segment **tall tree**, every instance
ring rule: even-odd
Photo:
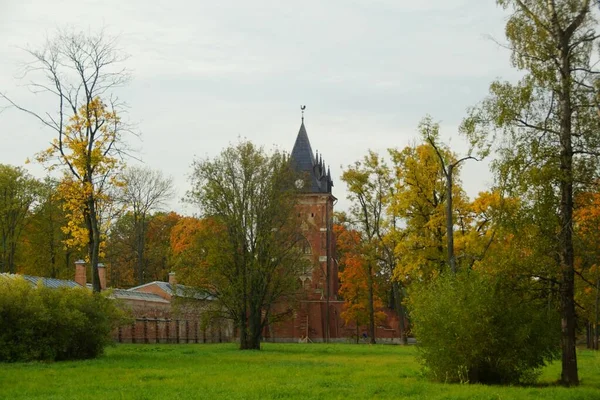
[[[147,264],[145,258],[146,242],[146,234],[148,226],[148,219],[152,212],[160,211],[164,205],[173,195],[173,186],[172,179],[164,177],[160,171],[153,170],[149,168],[135,167],[128,167],[121,176],[122,184],[121,192],[119,196],[122,203],[130,210],[136,238],[135,242],[136,252],[136,266],[138,282],[140,285],[145,283],[146,277],[145,265]]]
[[[470,159],[477,160],[477,158],[470,156],[466,156],[457,160],[450,160],[446,159],[447,152],[444,153],[437,142],[439,141],[439,124],[433,122],[432,117],[426,117],[420,124],[421,133],[425,140],[434,148],[435,152],[439,159],[442,173],[445,179],[445,203],[447,250],[447,264],[454,275],[457,271],[454,242],[454,220],[453,197],[454,171],[462,162]]]
[[[280,315],[275,313],[273,304],[285,296],[288,303],[299,290],[299,277],[306,261],[298,244],[302,237],[294,206],[296,201],[295,177],[288,158],[279,153],[269,155],[249,142],[242,142],[226,149],[216,159],[195,161],[192,177],[193,188],[189,195],[190,200],[199,206],[202,212],[202,217],[214,225],[210,235],[204,235],[207,242],[201,247],[206,263],[206,289],[214,293],[239,328],[240,349],[259,349],[263,329]]]
[[[409,146],[401,150],[389,149],[393,164],[393,170],[396,177],[395,185],[396,189],[392,203],[395,213],[405,222],[402,230],[403,238],[395,248],[399,260],[395,273],[398,278],[423,280],[427,280],[443,271],[447,266],[447,233],[446,201],[447,180],[440,167],[440,162],[436,150],[429,144],[424,143],[414,146]],[[453,217],[458,227],[457,235],[459,240],[470,229],[468,201],[459,181],[459,170],[457,165],[453,172],[452,188],[453,192]],[[456,158],[448,149],[437,146],[444,159],[452,163]],[[462,261],[465,248],[457,246],[456,251]]]
[[[383,302],[375,289],[372,299],[368,284],[370,280],[368,276],[367,260],[364,256],[361,245],[361,234],[354,230],[348,229],[343,225],[337,224],[333,226],[336,238],[336,245],[338,250],[340,267],[339,277],[341,282],[339,293],[344,301],[344,309],[341,315],[347,324],[356,323],[356,339],[358,344],[360,327],[369,324],[371,319],[371,305],[373,306],[375,322],[383,322],[387,316],[382,312]]]
[[[576,319],[574,295],[575,253],[573,242],[573,198],[578,185],[589,183],[596,169],[596,157],[600,152],[600,122],[597,113],[599,83],[596,78],[598,74],[592,63],[592,52],[598,39],[594,29],[596,22],[590,10],[591,0],[497,0],[498,4],[512,11],[506,26],[506,34],[512,54],[513,65],[525,72],[525,76],[516,84],[495,81],[490,88],[491,96],[472,112],[463,126],[473,142],[479,143],[486,152],[490,147],[490,138],[498,137],[499,156],[498,169],[517,176],[525,170],[543,167],[551,181],[556,194],[559,222],[557,226],[557,267],[560,271],[562,371],[560,380],[565,386],[579,384],[575,343],[576,335]],[[529,187],[528,191],[534,191],[536,187]]]
[[[44,93],[54,97],[57,109],[53,112],[38,112],[17,104],[1,92],[0,96],[16,108],[29,114],[54,131],[56,135],[48,149],[38,154],[37,160],[51,167],[61,166],[65,175],[60,189],[63,193],[71,220],[70,228],[76,228],[78,218],[84,223],[85,235],[78,229],[71,230],[88,250],[88,257],[92,267],[92,282],[94,291],[100,291],[100,282],[97,268],[102,240],[100,210],[103,206],[102,201],[106,200],[107,187],[114,184],[114,175],[122,166],[122,158],[125,154],[123,135],[127,131],[118,113],[123,106],[110,92],[128,80],[128,73],[118,65],[126,58],[117,49],[116,40],[103,34],[87,34],[72,32],[61,32],[41,49],[27,51],[33,59],[26,71],[31,80],[30,87],[35,93]]]
[[[28,214],[37,195],[39,185],[37,181],[28,174],[23,168],[0,164],[0,259],[0,271],[12,273],[16,273],[15,258],[20,237],[25,225],[25,219]]]
[[[388,257],[394,250],[386,247],[384,228],[386,224],[386,210],[392,184],[389,168],[377,153],[370,151],[362,160],[356,162],[342,173],[342,179],[348,186],[348,197],[352,202],[350,209],[350,217],[360,235],[360,245],[363,251],[364,264],[366,269],[365,274],[368,296],[369,329],[370,343],[376,343],[375,330],[376,315],[375,311],[375,278],[381,271],[382,262],[395,262],[394,258]],[[390,270],[394,269],[396,265],[391,265]]]

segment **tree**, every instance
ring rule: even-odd
[[[168,279],[168,275],[173,269],[174,265],[173,252],[170,243],[172,231],[183,217],[172,211],[170,212],[158,212],[153,214],[148,220],[148,224],[145,237],[145,269],[148,280],[164,280]]]
[[[273,304],[285,297],[286,302],[291,302],[299,290],[299,276],[306,262],[299,245],[302,238],[295,209],[296,196],[295,177],[288,158],[277,152],[269,155],[249,142],[241,142],[226,149],[217,158],[197,161],[193,164],[192,187],[189,199],[200,207],[202,218],[212,224],[213,228],[203,236],[205,241],[199,249],[205,261],[203,271],[206,281],[205,289],[214,294],[239,329],[240,349],[260,349],[261,332],[269,324],[292,310],[276,313]]]
[[[29,54],[33,59],[26,71],[27,75],[40,73],[39,79],[34,77],[29,85],[32,92],[50,94],[56,101],[57,108],[55,112],[40,113],[17,104],[3,93],[0,94],[11,105],[29,114],[54,131],[56,135],[49,148],[37,155],[37,160],[53,168],[60,165],[65,175],[59,188],[64,198],[70,221],[68,227],[75,240],[87,247],[88,257],[92,267],[92,282],[94,291],[101,291],[97,267],[99,259],[102,234],[100,215],[101,203],[107,199],[107,187],[116,184],[115,175],[122,167],[122,158],[126,155],[123,136],[127,131],[118,114],[123,105],[110,93],[114,88],[126,82],[129,74],[118,65],[125,59],[117,49],[115,40],[103,34],[88,34],[69,32],[59,32],[55,39],[50,41],[40,50],[28,50]],[[79,229],[80,220],[83,224],[84,230]]]
[[[373,290],[372,304],[371,302],[371,292],[367,283],[371,281],[368,276],[369,270],[367,266],[367,261],[362,253],[360,233],[352,229],[348,229],[343,225],[336,224],[333,228],[336,238],[336,244],[340,255],[339,259],[340,267],[339,277],[341,282],[339,293],[344,300],[344,311],[340,314],[347,324],[352,323],[356,323],[357,334],[356,339],[358,344],[360,326],[369,324],[371,319],[371,305],[373,306],[375,321],[380,322],[385,321],[386,315],[380,310],[384,307],[381,299],[377,294],[377,290]]]
[[[163,177],[162,173],[148,168],[134,167],[127,168],[121,177],[122,185],[121,191],[119,196],[122,203],[131,210],[132,220],[136,237],[135,243],[136,253],[136,266],[138,282],[140,285],[145,283],[145,248],[146,233],[148,226],[148,218],[153,211],[158,211],[164,206],[165,202],[173,196],[173,184],[172,179]]]
[[[472,142],[478,144],[483,151],[488,151],[494,138],[499,156],[496,166],[498,173],[512,176],[514,182],[531,176],[523,172],[535,170],[547,174],[556,203],[556,211],[560,221],[548,231],[558,231],[555,248],[558,256],[556,266],[559,272],[562,327],[562,363],[561,382],[566,386],[579,384],[575,344],[576,320],[574,295],[575,253],[573,242],[573,220],[574,192],[594,179],[596,168],[596,156],[600,153],[599,120],[597,114],[599,80],[591,61],[593,48],[598,39],[594,29],[596,22],[590,10],[591,0],[497,0],[498,4],[513,11],[506,25],[506,34],[512,54],[512,64],[526,74],[516,85],[506,82],[495,82],[491,85],[489,98],[471,112],[463,127]],[[525,185],[530,194],[537,189],[532,185]]]
[[[429,144],[424,143],[414,146],[409,146],[401,150],[389,149],[396,180],[394,184],[396,188],[392,204],[394,211],[405,223],[402,231],[403,239],[398,241],[395,251],[399,260],[395,273],[397,279],[412,280],[428,280],[437,275],[447,268],[447,233],[446,201],[447,180],[440,167],[439,159],[435,149]],[[458,165],[453,171],[453,219],[458,222],[457,240],[464,245],[462,237],[471,229],[469,207],[465,194],[460,185]],[[438,146],[438,150],[446,161],[453,163],[456,158],[449,150]],[[459,254],[459,261],[467,259],[465,246],[457,247],[455,251]]]
[[[446,159],[438,144],[436,144],[439,137],[439,124],[434,123],[430,117],[426,117],[421,123],[421,132],[427,142],[434,148],[435,152],[439,159],[442,173],[445,179],[446,227],[447,249],[447,262],[453,274],[457,272],[456,260],[454,252],[454,237],[453,180],[454,170],[458,167],[461,162],[471,159],[477,160],[477,158],[471,156],[467,156],[457,160],[450,161]]]
[[[381,261],[394,263],[393,250],[385,246],[386,242],[383,239],[387,205],[392,185],[389,169],[383,160],[375,153],[371,151],[361,161],[357,161],[353,166],[349,166],[342,174],[342,180],[348,185],[348,198],[353,202],[350,209],[352,221],[360,235],[360,247],[363,253],[362,259],[366,268],[365,274],[368,296],[369,331],[370,340],[372,344],[376,343],[375,332],[375,276],[380,273]],[[396,265],[390,265],[390,272],[394,269]],[[399,317],[403,322],[403,316]]]
[[[23,168],[0,164],[0,253],[0,271],[12,273],[16,272],[15,258],[21,235],[25,225],[25,220],[30,211],[33,204],[36,199],[39,185],[37,181],[28,174]]]
[[[576,200],[577,207],[574,213],[575,223],[575,247],[578,251],[578,256],[576,260],[576,276],[580,278],[576,282],[576,301],[582,308],[582,316],[587,320],[588,330],[588,347],[599,350],[600,326],[600,266],[598,262],[600,245],[597,230],[600,219],[600,194],[596,191],[578,193]]]
[[[66,243],[68,238],[62,228],[67,225],[67,217],[57,191],[58,182],[48,177],[39,185],[39,194],[34,206],[26,219],[21,241],[22,245],[19,251],[19,257],[20,271],[26,274],[56,278],[69,279],[73,277],[73,266],[72,261],[83,256],[77,250]]]

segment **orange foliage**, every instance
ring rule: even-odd
[[[172,229],[170,239],[172,252],[175,256],[179,255],[191,247],[197,234],[202,229],[202,220],[192,217],[182,217]]]
[[[360,234],[354,230],[347,230],[343,225],[334,225],[334,232],[336,239],[337,248],[340,255],[340,263],[341,271],[339,275],[341,282],[339,293],[345,301],[344,310],[341,315],[347,323],[355,322],[359,325],[367,324],[369,320],[369,311],[368,270],[365,258],[361,251],[361,241]],[[377,290],[374,290],[373,306],[375,310],[375,320],[378,322],[383,322],[387,316],[381,311],[376,311],[383,308],[383,302],[377,295]]]
[[[182,282],[193,286],[202,287],[207,284],[207,278],[210,273],[209,267],[220,261],[215,260],[219,257],[219,238],[223,228],[213,219],[200,219],[192,217],[182,217],[173,228],[171,232],[171,249],[175,268]]]

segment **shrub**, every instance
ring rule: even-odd
[[[419,355],[427,373],[435,380],[447,382],[516,383],[530,383],[538,377],[540,367],[559,356],[560,326],[557,310],[548,306],[548,300],[536,299],[527,291],[519,290],[518,285],[513,282],[479,272],[472,271],[455,275],[442,275],[428,283],[416,285],[409,293],[410,312],[413,330],[419,345]]]
[[[96,294],[85,288],[69,288],[53,289],[40,286],[34,287],[20,277],[0,277],[0,361],[59,360],[94,358],[101,354],[105,346],[111,343],[111,331],[124,321],[124,313],[108,298],[102,294]]]

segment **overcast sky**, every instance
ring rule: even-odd
[[[489,39],[490,35],[502,42],[506,15],[492,0],[308,0],[301,2],[257,0],[184,1],[114,0],[0,0],[0,89],[37,111],[48,109],[48,102],[28,92],[16,77],[22,64],[29,61],[23,47],[39,48],[57,27],[71,26],[83,30],[105,27],[108,33],[119,36],[119,46],[130,56],[125,65],[132,71],[133,81],[118,94],[129,104],[129,119],[143,136],[130,139],[145,164],[175,178],[178,196],[171,205],[177,212],[194,213],[194,209],[179,203],[188,187],[187,177],[194,157],[216,156],[222,149],[242,136],[267,148],[292,149],[300,124],[300,104],[307,104],[305,123],[313,149],[319,151],[331,168],[340,210],[347,207],[345,187],[339,178],[344,167],[363,156],[369,148],[382,152],[388,147],[403,147],[416,140],[418,121],[428,113],[441,123],[443,137],[458,154],[467,150],[463,139],[456,131],[468,108],[486,96],[490,82],[496,78],[513,79],[518,75],[509,65],[509,53]],[[0,163],[24,166],[24,160],[47,146],[54,134],[27,115],[11,109],[0,114]],[[463,183],[471,198],[492,183],[485,163],[470,162],[463,167]],[[36,177],[45,174],[39,165],[26,166]]]

